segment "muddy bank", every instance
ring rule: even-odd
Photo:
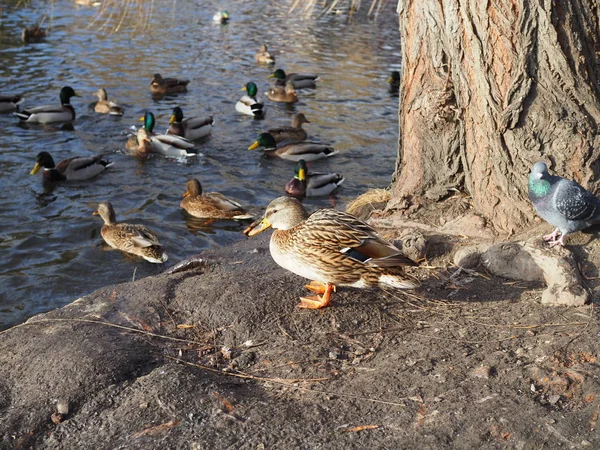
[[[0,444],[2,448],[66,449],[337,448],[600,448],[596,424],[600,410],[598,356],[599,321],[593,304],[576,308],[542,306],[540,302],[544,286],[538,282],[518,282],[496,277],[481,269],[457,273],[450,251],[428,260],[428,268],[412,272],[425,281],[422,288],[407,296],[396,292],[339,290],[330,307],[318,312],[296,309],[299,295],[304,295],[303,280],[275,266],[268,253],[268,236],[264,235],[228,248],[211,250],[201,255],[206,264],[181,272],[103,288],[61,309],[33,318],[26,324],[0,333]],[[595,289],[595,278],[586,271],[588,288]],[[594,245],[585,255],[588,260],[599,251]]]

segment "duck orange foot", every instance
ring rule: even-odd
[[[336,292],[336,286],[329,283],[324,283],[317,281],[312,281],[304,287],[318,294],[322,294],[322,296],[317,295],[308,297],[300,297],[300,302],[297,307],[311,309],[318,309],[323,308],[329,305],[331,301],[331,292]]]

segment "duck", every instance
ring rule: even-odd
[[[299,198],[325,196],[330,194],[340,186],[345,180],[341,174],[335,173],[330,173],[318,172],[308,173],[306,163],[302,158],[296,165],[294,178],[286,184],[285,188],[286,194]]]
[[[100,174],[113,165],[113,162],[100,155],[86,157],[76,156],[60,161],[57,166],[49,152],[43,151],[36,155],[36,163],[29,175],[35,175],[43,167],[43,179],[50,182],[73,181],[80,181],[90,179]]]
[[[176,135],[168,134],[154,134],[153,131],[155,124],[155,115],[151,112],[147,112],[140,120],[144,120],[144,126],[139,128],[137,132],[136,140],[130,139],[125,146],[138,155],[147,155],[153,153],[157,153],[167,157],[181,157],[196,156],[199,152],[193,148],[195,144],[187,139]]]
[[[285,86],[289,82],[291,82],[295,89],[311,88],[315,88],[317,84],[315,84],[318,79],[318,75],[291,73],[287,75],[283,69],[277,69],[268,77],[276,79],[276,85]]]
[[[179,93],[187,91],[187,86],[190,82],[189,80],[173,78],[163,78],[160,73],[155,73],[151,81],[150,85],[150,89],[153,94],[161,95]]]
[[[400,75],[399,71],[392,71],[390,76],[387,81],[389,85],[389,89],[390,93],[398,93],[400,84]]]
[[[211,133],[214,120],[212,116],[204,117],[184,118],[182,109],[177,105],[173,110],[173,112],[169,122],[169,127],[167,131],[167,134],[183,137],[189,140],[196,140],[206,136]]]
[[[19,106],[24,100],[21,95],[0,95],[0,113],[11,113],[18,110]]]
[[[264,115],[264,104],[259,101],[256,97],[258,92],[256,84],[253,82],[249,82],[241,89],[247,91],[247,94],[245,95],[237,102],[235,107],[238,112],[248,115],[256,117],[260,117]]]
[[[296,113],[293,117],[292,122],[292,126],[286,126],[269,129],[267,132],[272,135],[276,143],[280,143],[286,141],[295,142],[304,141],[307,137],[307,132],[301,127],[305,123],[310,123],[303,113]]]
[[[324,144],[309,142],[303,142],[286,144],[278,147],[273,136],[268,133],[262,133],[252,145],[247,150],[253,150],[261,146],[265,148],[264,153],[268,156],[276,156],[283,159],[297,162],[302,159],[306,161],[311,161],[332,156],[338,153],[334,148]]]
[[[267,96],[271,101],[280,102],[291,103],[295,103],[299,100],[292,82],[287,82],[284,87],[282,86],[276,86],[270,87],[267,92]]]
[[[312,280],[306,287],[318,295],[307,297],[301,297],[299,307],[313,309],[323,308],[330,304],[332,292],[336,291],[336,286],[349,286],[357,288],[390,287],[401,289],[414,289],[420,285],[418,280],[405,272],[404,267],[418,265],[413,261],[404,255],[396,246],[385,240],[368,224],[347,213],[333,209],[320,209],[309,215],[300,202],[293,197],[279,197],[270,202],[261,221],[253,223],[243,232],[249,236],[254,236],[270,228],[274,229],[270,242],[270,252],[273,259],[278,265],[299,276]]]
[[[99,88],[95,94],[98,98],[98,102],[96,103],[94,108],[95,112],[105,114],[115,115],[122,116],[124,112],[123,108],[116,103],[108,100],[107,91],[103,88]]]
[[[30,123],[42,123],[67,122],[75,120],[76,115],[74,108],[70,103],[70,99],[75,96],[80,97],[70,86],[66,86],[61,89],[60,94],[61,106],[56,106],[50,105],[31,108],[20,111],[16,111],[14,114],[22,121]]]
[[[260,64],[274,64],[275,62],[275,58],[269,52],[267,48],[266,44],[262,44],[259,51],[255,54],[255,60]]]
[[[46,38],[47,34],[46,29],[40,26],[36,25],[28,27],[22,29],[21,38],[24,43],[37,43],[42,42]]]
[[[115,212],[110,202],[106,201],[99,202],[97,210],[92,214],[99,215],[103,219],[104,223],[101,229],[101,235],[104,240],[110,247],[118,249],[124,252],[139,256],[152,263],[163,263],[167,261],[168,257],[163,248],[157,235],[148,228],[142,225],[137,224],[117,223]]]
[[[227,11],[223,10],[222,11],[218,11],[213,17],[213,21],[218,22],[222,24],[224,24],[228,23],[229,17],[229,15]]]
[[[226,219],[242,220],[247,219],[251,219],[254,217],[247,213],[238,202],[216,192],[203,193],[201,184],[198,179],[190,178],[187,182],[186,191],[179,206],[192,216],[199,218]]]

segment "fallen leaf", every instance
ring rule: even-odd
[[[190,329],[195,327],[195,325],[191,324],[179,324],[175,327],[179,329]]]
[[[148,435],[152,435],[163,432],[180,425],[182,421],[174,419],[166,423],[154,426],[151,426],[145,429],[135,433],[131,437],[135,439],[141,436]]]
[[[376,425],[372,424],[374,425],[365,425],[357,426],[345,429],[344,432],[360,432],[366,430],[376,429],[380,428],[380,425]]]
[[[231,414],[233,414],[234,410],[234,408],[232,404],[226,399],[216,392],[213,392],[213,396],[219,400],[222,404],[224,408],[226,413]]]

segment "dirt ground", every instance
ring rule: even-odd
[[[269,232],[230,247],[200,253],[201,262],[182,271],[103,288],[63,308],[34,318],[0,334],[0,447],[8,449],[178,449],[483,448],[600,448],[597,424],[600,413],[599,326],[596,294],[599,284],[600,247],[595,230],[568,238],[583,275],[583,284],[592,294],[593,303],[578,307],[555,307],[539,304],[545,283],[500,278],[481,267],[464,271],[453,265],[456,249],[484,241],[497,240],[477,218],[457,223],[430,219],[427,228],[400,227],[394,216],[377,219],[384,235],[420,242],[421,265],[410,272],[424,281],[422,287],[412,292],[342,289],[334,296],[332,306],[316,312],[296,308],[305,280],[276,266],[268,252]],[[543,223],[531,236],[550,230]]]

